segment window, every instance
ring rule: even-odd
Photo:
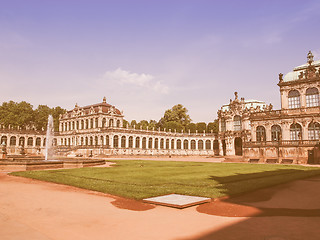
[[[234,131],[241,131],[242,130],[241,123],[241,117],[239,116],[235,116],[234,119]]]
[[[271,128],[271,140],[273,141],[277,141],[281,140],[281,127],[278,125],[273,125]]]
[[[188,140],[185,139],[184,142],[184,149],[188,149]]]
[[[36,139],[36,146],[41,146],[41,139],[42,138],[38,137]]]
[[[319,140],[319,134],[320,128],[320,124],[316,122],[317,123],[313,123],[313,122],[309,124],[308,129],[308,136],[309,140]]]
[[[163,149],[164,147],[164,141],[163,137],[160,141],[160,149]]]
[[[114,148],[118,148],[118,144],[120,144],[118,142],[119,138],[116,134],[113,139],[113,146]]]
[[[29,137],[27,141],[27,145],[29,146],[33,146],[33,138],[31,137]],[[11,144],[10,143],[10,145],[11,145]]]
[[[203,142],[204,141],[200,140],[198,142],[198,148],[199,150],[203,150]]]
[[[296,124],[292,124],[290,127],[290,140],[300,140],[301,138],[301,125],[297,123]]]
[[[211,150],[211,141],[210,140],[206,140],[205,144],[206,142],[206,150]]]
[[[256,140],[257,142],[261,142],[266,140],[266,131],[264,127],[262,126],[258,126],[256,130]]]
[[[226,130],[226,122],[224,118],[222,118],[220,122],[221,124],[221,132],[225,132]]]
[[[138,137],[136,137],[136,148],[139,148],[140,146],[140,138]]]
[[[177,141],[177,147],[175,148],[180,149],[181,149],[181,140],[179,138]]]
[[[155,141],[154,145],[155,144],[154,148],[157,149],[159,148],[159,139],[157,138],[156,137]]]
[[[171,141],[171,149],[175,149],[175,142],[173,138]]]
[[[133,138],[131,135],[129,138],[129,148],[133,148]]]
[[[127,137],[123,136],[121,138],[121,147],[124,148],[126,147],[126,138]]]
[[[301,104],[300,106],[300,95],[299,91],[295,90],[291,90],[293,91],[290,91],[288,95],[288,99],[289,109],[291,109],[300,108]]]
[[[148,144],[148,148],[151,149],[153,148],[152,143],[153,142],[152,138],[149,138]]]
[[[142,148],[145,149],[146,149],[146,137],[143,137],[142,140]]]
[[[191,149],[196,149],[196,141],[195,140],[191,140]]]
[[[317,88],[313,87],[314,88],[308,88],[306,91],[306,106],[309,107],[314,107],[319,106],[319,92]]]
[[[17,137],[13,136],[10,138],[10,146],[15,146],[16,144],[16,138]]]

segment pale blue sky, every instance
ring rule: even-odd
[[[72,109],[77,102],[80,106],[99,103],[105,95],[108,102],[123,110],[127,120],[155,119],[159,120],[165,110],[179,103],[184,105],[195,122],[203,121],[207,122],[215,120],[217,110],[231,99],[235,90],[239,92],[239,97],[262,100],[279,108],[278,73],[291,71],[295,66],[305,63],[307,52],[312,49],[317,61],[320,57],[319,32],[320,20],[320,2],[315,0],[294,1],[284,0],[255,1],[175,0],[114,1],[82,0],[7,0],[0,0],[0,66],[1,102],[11,100],[18,101],[25,100],[35,105],[44,104]]]

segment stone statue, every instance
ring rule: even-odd
[[[279,82],[283,82],[283,74],[281,73],[279,73]]]

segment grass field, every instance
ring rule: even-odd
[[[320,175],[320,168],[306,167],[296,165],[254,164],[226,163],[177,162],[126,160],[115,160],[116,165],[108,168],[87,168],[37,171],[17,172],[11,173],[11,175],[20,176],[79,187],[133,199],[138,199],[172,193],[200,196],[214,198],[229,195],[233,195],[283,183],[298,179]]]

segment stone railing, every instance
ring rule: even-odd
[[[312,147],[319,143],[319,140],[283,140],[281,141],[271,141],[253,142],[244,142],[243,145],[244,148],[250,148],[269,147]]]

